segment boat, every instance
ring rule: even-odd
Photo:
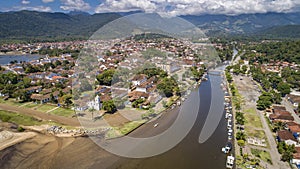
[[[232,146],[231,142],[228,142],[225,147],[222,148],[222,152],[226,154],[230,152],[232,148]]]
[[[229,156],[227,156],[226,167],[227,168],[232,169],[233,167],[235,158],[231,155]]]
[[[155,123],[157,124],[154,124],[153,128],[154,126],[154,128],[158,126],[158,123]]]

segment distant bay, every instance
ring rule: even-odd
[[[34,55],[26,54],[24,55],[0,55],[0,65],[6,65],[10,63],[12,61],[16,61],[14,60],[18,61],[18,63],[21,61],[30,62],[28,61],[36,60],[40,58],[41,58],[45,57],[41,55]]]

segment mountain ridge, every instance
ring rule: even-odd
[[[13,40],[30,41],[47,41],[52,40],[56,41],[65,40],[86,39],[101,27],[107,23],[124,16],[141,12],[141,11],[114,13],[101,13],[91,14],[79,11],[74,11],[69,13],[55,12],[52,13],[48,12],[25,11],[5,12],[0,12],[0,37],[1,41]],[[192,23],[204,31],[210,37],[222,35],[261,35],[268,32],[263,31],[273,28],[290,25],[300,25],[300,12],[290,13],[282,13],[268,12],[270,13],[231,15],[226,15],[218,14],[214,15],[210,14],[205,14],[196,16],[192,15],[178,16]],[[278,30],[272,32],[281,34]],[[288,35],[286,37],[294,37]],[[288,28],[292,29],[293,27]]]

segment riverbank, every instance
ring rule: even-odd
[[[25,55],[29,53],[26,53],[18,51],[10,51],[8,52],[0,52],[0,55],[3,56],[16,55]]]
[[[32,138],[36,136],[36,133],[34,132],[26,132],[18,133],[7,131],[1,131],[0,134],[0,151],[1,151],[11,146],[15,145],[24,141],[28,139]]]

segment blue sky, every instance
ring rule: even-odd
[[[85,11],[91,13],[116,12],[122,12],[140,10],[147,12],[154,12],[172,15],[197,14],[209,13],[212,14],[233,14],[254,13],[277,12],[291,12],[300,11],[300,0],[0,0],[0,11],[4,12],[7,11],[30,10],[53,12],[67,12],[75,10]]]

